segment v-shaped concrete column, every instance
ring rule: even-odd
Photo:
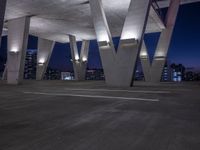
[[[152,64],[150,64],[149,56],[144,41],[143,44],[142,49],[140,55],[141,60],[145,79],[148,82],[160,82],[164,66],[166,62],[167,55],[171,40],[178,12],[180,4],[180,0],[171,0],[170,4],[166,18],[166,29],[165,29],[161,32],[160,39],[159,39],[157,47]]]
[[[101,0],[90,0],[91,12],[97,37],[102,63],[107,84],[113,86],[131,86],[133,82],[133,78],[136,65],[137,58],[141,48],[144,33],[146,28],[148,16],[150,10],[151,0],[131,0],[127,16],[126,17],[121,36],[119,47],[117,53],[114,47],[111,34]]]
[[[70,43],[71,52],[73,65],[75,77],[75,80],[85,80],[86,74],[87,64],[88,60],[89,44],[90,42],[87,40],[83,40],[82,43],[81,52],[80,56],[79,56],[76,40],[75,36],[71,35],[69,35]]]
[[[50,60],[54,46],[55,46],[55,42],[53,41],[48,40],[40,38],[38,38],[38,44],[37,61],[37,67],[36,76],[36,80],[42,80],[44,76]]]
[[[7,0],[1,0],[0,3],[0,38],[2,34],[2,31],[4,23],[4,18],[5,14],[6,4]],[[1,38],[0,40],[0,47],[1,45]]]
[[[22,82],[24,75],[24,68],[26,53],[28,39],[30,22],[30,17],[23,17],[18,19],[10,20],[8,22],[8,43],[7,62],[7,80],[8,84],[18,84]]]

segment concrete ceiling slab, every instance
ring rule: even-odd
[[[32,16],[31,21],[30,30],[30,34],[43,38],[60,42],[64,43],[69,41],[68,36],[70,34],[75,35],[78,40],[88,39],[86,40],[96,39],[96,37],[91,16],[90,8],[89,4],[87,0],[7,0],[7,5],[5,17],[5,20],[9,20],[25,16]],[[111,32],[114,37],[120,36],[121,32],[128,9],[131,0],[102,0],[107,17]],[[156,32],[160,32],[165,27],[160,18],[157,14],[153,8],[151,8],[151,12],[149,18],[146,33]],[[168,0],[162,0],[157,3],[162,7],[166,7],[170,4]],[[183,3],[188,3],[200,1],[200,0],[183,0]],[[6,22],[5,25],[6,28]]]

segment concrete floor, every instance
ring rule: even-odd
[[[200,84],[164,84],[157,86],[145,86],[138,83],[136,87],[130,88],[116,88],[106,87],[103,82],[76,82],[46,81],[40,82],[32,81],[26,81],[22,86],[10,86],[0,83],[0,150],[200,150]]]

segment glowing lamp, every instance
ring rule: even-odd
[[[129,46],[138,45],[138,40],[137,40],[134,38],[130,39],[121,39],[121,44],[124,46]]]
[[[79,56],[77,54],[75,57],[76,62],[77,61],[79,61]]]
[[[87,62],[87,58],[85,57],[83,57],[82,60],[83,62]]]
[[[100,41],[99,44],[100,47],[103,48],[110,47],[110,42],[106,41]]]
[[[126,39],[138,39],[137,33],[135,32],[131,32],[131,30],[128,30],[122,34],[121,39],[125,40]]]
[[[20,51],[15,47],[14,47],[9,51],[12,53],[18,53]]]
[[[154,59],[157,60],[165,60],[167,58],[163,56],[155,56]]]
[[[43,58],[41,58],[38,62],[39,65],[42,66],[45,64],[45,59]]]
[[[143,51],[141,51],[140,56],[142,58],[147,58],[148,56],[147,52]]]

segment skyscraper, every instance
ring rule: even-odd
[[[26,55],[25,65],[24,72],[24,79],[36,79],[36,73],[37,57],[37,50],[27,50]]]

